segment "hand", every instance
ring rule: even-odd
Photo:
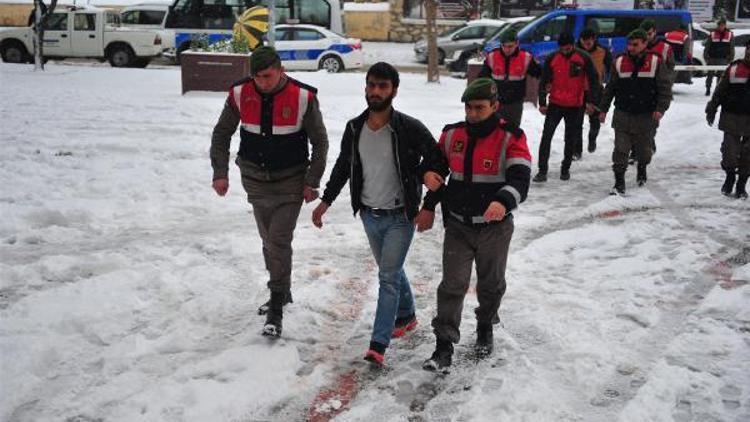
[[[713,126],[714,122],[715,122],[716,112],[714,111],[708,111],[710,112],[706,112],[706,120],[709,126]]]
[[[587,103],[585,106],[585,112],[587,115],[591,115],[594,113],[595,109],[593,104]]]
[[[548,107],[546,106],[541,106],[540,104],[539,109],[539,110],[542,115],[546,115],[546,114]]]
[[[414,222],[418,232],[427,231],[433,227],[434,219],[434,212],[426,209],[421,209],[415,219]]]
[[[605,123],[607,114],[605,112],[601,112],[599,115],[599,120],[601,123]]]
[[[505,216],[507,211],[504,205],[497,201],[492,201],[484,213],[484,217],[486,221],[501,221]]]
[[[312,216],[312,221],[314,225],[318,228],[322,228],[323,224],[322,219],[323,216],[326,212],[329,206],[326,202],[321,201],[318,205],[313,211]]]
[[[225,196],[227,192],[229,187],[229,183],[227,178],[223,178],[225,179],[218,179],[214,180],[212,186],[216,193],[220,196]]]
[[[431,191],[435,192],[443,185],[444,181],[443,177],[437,173],[432,171],[428,171],[424,174],[423,181],[426,187]]]
[[[655,111],[652,116],[654,120],[658,122],[659,121],[662,119],[663,115],[663,113],[661,112]]]
[[[313,201],[318,198],[318,190],[315,188],[308,186],[304,186],[303,191],[303,196],[305,203],[309,203]]]

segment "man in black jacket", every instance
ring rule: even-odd
[[[446,160],[438,149],[436,141],[424,125],[416,119],[394,110],[391,104],[397,93],[399,82],[398,72],[389,64],[381,62],[370,67],[366,76],[366,98],[369,108],[359,116],[349,121],[344,132],[339,154],[320,203],[313,212],[312,219],[316,227],[322,227],[322,217],[349,180],[351,203],[354,214],[359,212],[374,256],[379,268],[379,296],[370,346],[364,358],[377,365],[383,365],[385,351],[392,337],[400,337],[416,326],[415,305],[409,282],[403,267],[414,232],[414,226],[421,200],[421,187],[424,174],[429,171],[445,176],[448,172]]]

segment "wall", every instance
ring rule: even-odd
[[[369,41],[389,41],[389,30],[391,22],[390,5],[387,3],[344,3],[344,20],[347,36],[358,38]]]

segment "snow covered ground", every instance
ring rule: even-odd
[[[410,337],[393,342],[384,371],[372,371],[360,360],[368,344],[377,291],[377,273],[360,222],[351,215],[346,189],[327,215],[322,232],[309,223],[313,204],[304,206],[295,235],[294,303],[286,308],[284,337],[273,344],[259,334],[263,320],[254,311],[267,297],[259,237],[233,165],[229,195],[219,199],[210,188],[209,139],[225,95],[199,92],[181,96],[179,69],[127,69],[49,64],[45,72],[33,72],[30,66],[0,64],[0,178],[0,421],[253,421],[257,420],[424,421],[750,421],[750,204],[721,197],[720,132],[704,124],[702,84],[676,86],[676,101],[663,122],[647,189],[634,187],[634,171],[628,173],[629,198],[609,197],[612,130],[603,128],[599,149],[573,165],[571,181],[559,181],[553,163],[550,182],[533,188],[518,213],[508,272],[508,291],[500,312],[504,328],[496,330],[496,354],[481,363],[472,359],[474,293],[468,295],[455,371],[444,378],[419,369],[434,347],[429,322],[435,311],[435,292],[440,279],[442,227],[417,235],[406,264],[417,293],[419,327]],[[424,75],[405,74],[396,107],[421,119],[437,135],[444,124],[462,119],[462,81],[444,77],[439,85],[426,85]],[[364,107],[363,73],[297,73],[293,76],[320,88],[320,102],[332,142],[328,170],[337,154],[344,124]],[[544,119],[528,105],[523,123],[535,156]],[[561,128],[553,144],[552,163],[561,161]]]

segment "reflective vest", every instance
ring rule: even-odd
[[[658,40],[654,45],[649,48],[649,51],[659,56],[664,63],[667,63],[667,61],[672,49],[672,47],[663,40]]]
[[[636,114],[652,113],[656,110],[657,100],[657,88],[656,75],[661,62],[660,58],[654,54],[649,52],[644,56],[640,67],[627,53],[618,56],[615,62],[615,70],[619,76],[615,90],[615,108],[625,112]]]
[[[680,63],[684,62],[685,45],[688,39],[688,34],[680,30],[674,30],[676,31],[671,31],[665,34],[665,38],[667,43],[673,47],[673,51],[674,57],[676,62]]]
[[[586,60],[581,52],[575,50],[570,56],[566,56],[559,52],[556,53],[549,59],[552,72],[549,101],[552,104],[563,107],[580,107],[584,105],[584,96],[589,84],[586,68]]]
[[[521,165],[531,168],[531,157],[523,131],[509,125],[502,119],[498,119],[498,126],[490,135],[479,139],[469,138],[465,122],[446,126],[441,136],[439,145],[448,160],[450,175],[446,193],[443,199],[443,205],[452,217],[469,224],[480,224],[485,222],[483,215],[489,205],[495,198],[495,194],[500,190],[509,191],[516,199],[516,203],[521,203],[520,194],[511,186],[506,184],[506,171],[510,166]]]
[[[495,81],[498,87],[498,99],[501,104],[509,104],[523,101],[526,91],[526,77],[529,67],[533,59],[533,55],[527,51],[518,49],[510,56],[505,56],[501,49],[495,49],[487,56],[486,61],[487,66],[491,69],[491,76]]]
[[[727,76],[730,87],[722,104],[722,110],[733,113],[745,115],[750,115],[750,66],[742,60],[737,60],[730,65],[727,69]]]
[[[239,112],[241,129],[240,128],[241,141],[238,155],[243,158],[252,162],[267,170],[279,170],[308,163],[308,143],[307,134],[303,127],[303,120],[309,104],[317,93],[315,89],[291,78],[287,77],[287,82],[279,92],[270,95],[259,93],[252,78],[242,81],[230,89],[230,99]]]
[[[711,31],[710,38],[711,41],[708,47],[708,57],[715,59],[733,59],[732,57],[728,57],[730,53],[733,34],[731,31],[727,30],[720,32],[717,30]]]

